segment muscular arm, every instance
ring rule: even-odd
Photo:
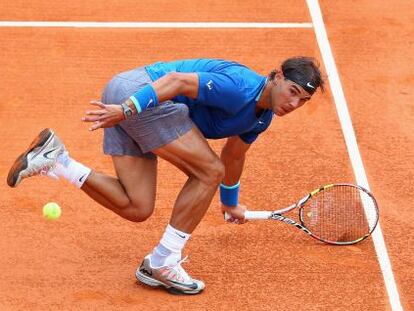
[[[243,170],[245,159],[245,155],[250,146],[250,145],[243,142],[238,136],[228,138],[226,143],[222,150],[221,155],[221,160],[225,167],[225,176],[223,180],[223,184],[228,185],[233,185],[237,183],[240,179]]]
[[[243,142],[238,136],[234,136],[229,138],[226,143],[222,150],[221,155],[221,160],[225,166],[225,176],[222,182],[226,185],[230,186],[234,185],[239,181],[242,174],[245,160],[245,155],[250,146],[250,145]],[[245,222],[244,216],[244,212],[247,208],[243,205],[239,204],[235,207],[232,207],[221,204],[221,209],[223,213],[226,213],[231,216],[228,221],[231,222],[240,223],[240,224]]]
[[[192,98],[197,98],[198,94],[199,80],[197,73],[182,73],[172,72],[160,78],[152,84],[158,99],[158,102],[166,101],[179,95],[183,95]],[[90,129],[91,131],[102,128],[112,127],[125,119],[122,107],[119,105],[105,105],[99,101],[91,101],[91,104],[99,109],[87,111],[81,120],[84,122],[88,122],[93,123]],[[125,103],[132,111],[133,115],[137,113],[137,110],[132,100],[128,99]]]
[[[198,94],[199,81],[197,73],[185,73],[171,72],[157,80],[152,84],[158,99],[160,103],[171,99],[179,95],[181,95],[195,99]],[[134,114],[138,113],[132,100],[128,99],[125,103],[130,107]]]

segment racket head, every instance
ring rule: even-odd
[[[313,237],[325,243],[337,245],[350,245],[355,244],[364,240],[372,234],[378,224],[379,216],[379,209],[375,197],[366,189],[357,185],[343,183],[341,184],[332,184],[320,187],[309,194],[306,200],[302,200],[298,202],[299,208],[299,216],[301,224],[308,229]]]

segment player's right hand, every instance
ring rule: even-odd
[[[90,128],[91,131],[101,128],[105,128],[114,126],[120,122],[125,119],[121,105],[105,105],[99,101],[91,101],[90,104],[99,108],[94,110],[90,110],[86,112],[84,118],[83,116],[81,120],[84,122],[88,122],[93,123]]]
[[[239,204],[235,207],[230,207],[223,204],[222,203],[221,208],[222,212],[226,222],[236,224],[243,224],[247,222],[244,217],[244,213],[247,209],[245,205]]]

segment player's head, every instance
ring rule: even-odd
[[[324,91],[324,82],[322,78],[318,63],[313,58],[300,56],[287,59],[282,64],[280,70],[274,70],[269,75],[269,80],[271,85],[270,98],[271,107],[275,114],[282,116],[302,106],[307,101],[308,101],[318,88]]]

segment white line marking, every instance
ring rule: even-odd
[[[33,21],[0,21],[0,27],[43,27],[76,28],[313,28],[312,23],[256,23],[222,22],[74,22],[55,22]]]
[[[347,104],[337,70],[324,24],[318,0],[307,0],[307,4],[309,8],[315,30],[316,36],[327,72],[336,107],[349,155],[356,179],[357,183],[365,188],[370,189],[357,143],[352,123],[347,106]],[[385,244],[380,224],[379,223],[372,236],[375,248],[389,298],[392,310],[397,311],[403,310],[392,270],[390,261]]]

